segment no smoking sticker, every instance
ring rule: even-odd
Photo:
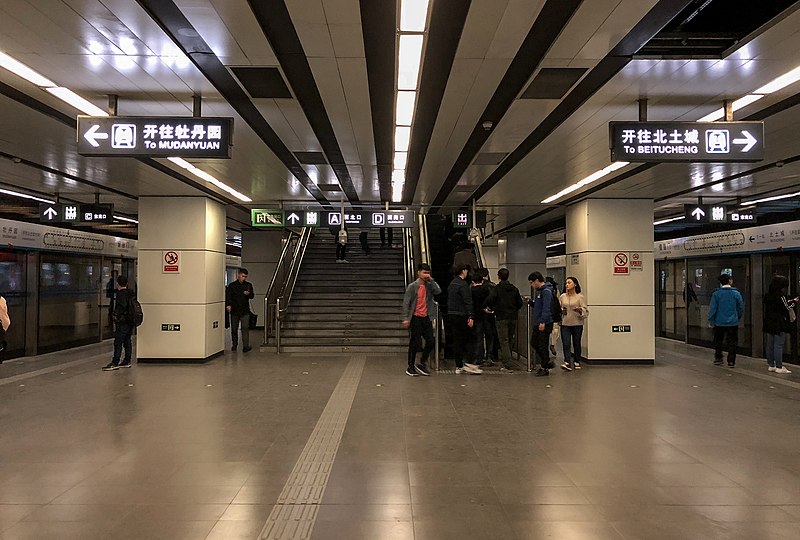
[[[629,275],[629,270],[628,263],[629,259],[627,254],[621,252],[615,254],[613,260],[613,275]]]

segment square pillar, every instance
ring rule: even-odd
[[[511,233],[506,236],[506,266],[510,274],[509,281],[517,287],[522,295],[531,295],[530,288],[527,278],[529,274],[535,271],[539,271],[546,276],[546,235],[544,234],[528,237],[526,233]]]
[[[283,230],[256,230],[256,231],[242,231],[242,247],[241,266],[248,269],[248,281],[252,283],[254,288],[254,297],[251,303],[251,310],[258,315],[258,326],[263,326],[265,322],[264,313],[264,300],[267,289],[276,269],[284,243],[283,240],[284,234]]]
[[[567,276],[575,276],[579,281],[589,308],[589,316],[585,323],[582,355],[588,364],[655,364],[655,328],[653,234],[653,201],[649,199],[589,199],[571,206],[567,209],[566,258]]]
[[[210,199],[201,197],[141,197],[139,201],[139,283],[138,298],[144,311],[144,323],[138,328],[137,353],[139,363],[156,363],[169,362],[192,363],[204,362],[222,353],[224,349],[224,292],[226,213],[223,205]],[[172,251],[178,255],[178,264],[165,263],[165,255]]]

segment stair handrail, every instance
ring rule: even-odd
[[[304,227],[294,250],[289,269],[288,276],[283,286],[280,296],[276,299],[274,320],[275,320],[276,353],[280,354],[281,344],[281,322],[290,305],[291,299],[308,244],[312,235],[312,227]]]
[[[427,215],[421,212],[418,217],[419,225],[420,251],[420,262],[430,265],[430,251],[427,227]]]
[[[474,228],[470,230],[469,237],[473,241],[475,253],[478,265],[478,268],[486,268],[485,260],[482,243],[481,236],[479,229]]]
[[[292,230],[287,230],[288,234],[285,238],[282,250],[264,297],[264,344],[267,344],[275,329],[273,325],[274,321],[274,308],[276,300],[280,295],[284,284],[286,280],[284,276],[291,263],[291,258],[290,254],[302,235]]]
[[[404,266],[404,275],[405,283],[408,284],[415,279],[415,268],[413,246],[413,232],[411,228],[404,228],[403,231]]]

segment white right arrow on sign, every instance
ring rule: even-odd
[[[742,134],[744,138],[733,139],[732,143],[736,144],[745,145],[741,150],[743,152],[748,152],[758,142],[756,138],[751,135],[747,130],[742,130]]]

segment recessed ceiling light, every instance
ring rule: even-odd
[[[404,32],[424,32],[426,24],[429,0],[402,0],[401,5],[400,31]]]
[[[423,37],[422,35],[401,35],[399,39],[398,72],[398,90],[416,90],[418,82],[421,60]]]
[[[55,83],[40,74],[29,67],[4,53],[0,52],[0,66],[22,78],[23,78],[36,85],[44,88],[57,86]]]

